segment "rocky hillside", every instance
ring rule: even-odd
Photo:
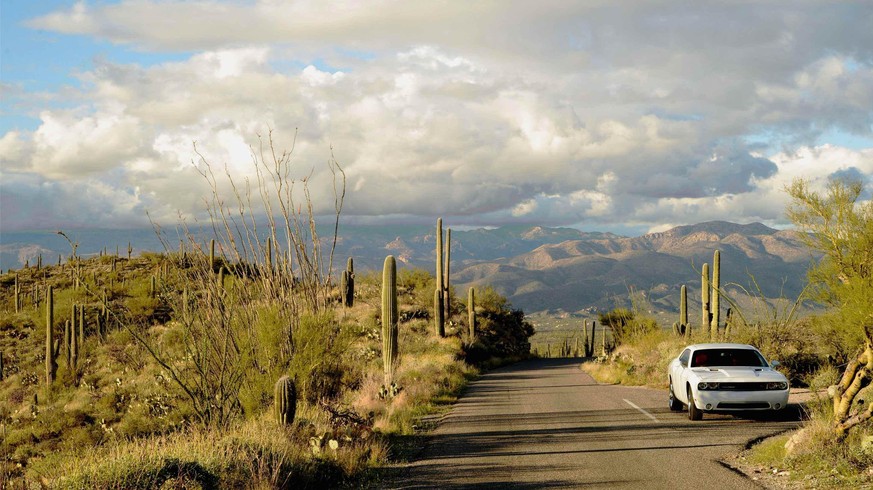
[[[802,288],[811,256],[793,232],[775,230],[759,223],[741,225],[727,222],[708,222],[635,237],[624,237],[609,233],[585,232],[576,229],[521,226],[508,226],[492,229],[454,230],[452,236],[452,279],[459,292],[471,285],[492,285],[517,307],[529,312],[571,313],[592,308],[610,308],[627,299],[629,287],[645,292],[656,310],[667,312],[676,311],[679,287],[685,283],[693,291],[700,286],[699,270],[702,263],[711,261],[714,249],[722,250],[722,274],[724,283],[734,282],[748,288],[752,273],[766,296],[794,298]],[[380,269],[386,254],[395,254],[401,266],[434,269],[435,229],[429,226],[347,226],[341,226],[336,255],[339,264],[352,255],[358,270]],[[69,255],[70,244],[53,232],[6,235],[0,248],[4,268],[18,268],[26,259],[34,263],[39,253],[46,260],[57,260],[58,254]],[[136,252],[161,249],[153,230],[113,232],[102,230],[70,232],[74,239],[80,241],[79,254],[97,253],[103,247],[126,249],[129,241]],[[697,297],[690,291],[691,306]],[[330,236],[329,230],[323,230],[322,238]],[[88,248],[92,242],[102,245]]]
[[[471,264],[459,270],[455,276],[455,283],[461,286],[473,284],[491,284],[526,311],[576,312],[588,308],[610,308],[627,299],[630,287],[645,292],[649,301],[656,310],[669,312],[677,310],[680,286],[685,283],[692,292],[700,286],[699,271],[702,263],[711,262],[714,249],[722,250],[722,284],[735,283],[752,290],[750,274],[756,279],[765,296],[772,298],[783,296],[794,299],[803,287],[806,271],[812,258],[794,232],[774,230],[758,223],[743,225],[724,222],[709,222],[696,225],[678,227],[665,232],[649,234],[638,237],[622,237],[611,235],[583,237],[540,246],[530,251],[508,258]],[[741,288],[734,286],[727,288],[741,296]],[[692,306],[697,298],[690,292]]]

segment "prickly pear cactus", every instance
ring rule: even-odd
[[[289,376],[286,375],[279,378],[274,387],[274,413],[276,421],[281,425],[290,425],[293,421],[295,416],[297,396],[295,384]]]

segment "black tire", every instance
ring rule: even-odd
[[[669,407],[671,411],[677,412],[683,410],[683,404],[675,396],[672,386],[672,380],[669,380]]]
[[[690,420],[694,421],[698,421],[702,420],[703,416],[703,412],[697,408],[694,402],[691,388],[690,385],[687,389],[688,403],[688,416]]]

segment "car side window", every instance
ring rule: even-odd
[[[690,355],[690,350],[686,348],[679,357],[680,364],[684,367],[688,367],[688,362]]]

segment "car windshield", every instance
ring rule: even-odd
[[[747,349],[740,349],[723,348],[719,349],[704,349],[695,351],[692,358],[690,367],[727,367],[731,366],[754,367],[766,367],[766,363],[762,356],[755,350]]]

